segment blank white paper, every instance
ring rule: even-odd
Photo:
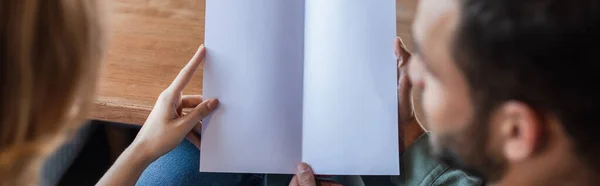
[[[294,173],[296,165],[301,161],[302,105],[303,89],[304,0],[206,0],[205,42],[207,54],[204,70],[204,98],[219,98],[221,105],[210,117],[203,120],[204,125],[201,148],[200,163],[200,171],[205,172],[272,173]]]
[[[396,58],[393,54],[393,42],[396,34],[395,9],[395,0],[306,0],[304,90],[302,160],[310,164],[317,174],[368,175],[399,175],[397,103]]]

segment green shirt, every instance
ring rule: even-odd
[[[395,176],[391,178],[391,182],[398,186],[405,185],[415,186],[450,185],[464,185],[468,186],[473,185],[483,185],[483,181],[478,178],[466,174],[466,173],[452,167],[437,162],[430,154],[429,133],[425,133],[418,138],[402,155],[401,167],[402,169],[400,176]]]
[[[446,165],[438,163],[430,154],[429,133],[422,134],[402,155],[400,176],[343,176],[338,178],[334,178],[334,180],[346,186],[444,186],[448,185],[453,186],[473,186],[484,185],[484,183],[478,178],[468,175],[464,172]]]

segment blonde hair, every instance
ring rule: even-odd
[[[84,120],[93,100],[97,77],[104,48],[101,11],[98,4],[99,0],[1,0],[0,6],[0,185],[36,185],[42,162],[69,134],[77,129]]]

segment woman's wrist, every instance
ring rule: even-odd
[[[137,162],[135,163],[137,164],[146,165],[146,166],[157,159],[159,157],[157,157],[151,152],[147,146],[147,144],[142,142],[134,141],[123,153],[123,154],[126,158],[126,159]]]

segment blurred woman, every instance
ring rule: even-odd
[[[77,129],[84,120],[93,100],[97,77],[105,47],[105,39],[102,16],[101,1],[37,0],[3,0],[0,4],[0,169],[0,185],[31,185],[36,183],[39,170],[45,158]]]
[[[0,7],[0,185],[36,185],[42,163],[53,151],[77,130],[86,118],[93,101],[97,78],[105,51],[106,35],[103,1],[87,0],[2,0]],[[155,107],[133,143],[122,154],[111,168],[100,181],[98,185],[133,185],[147,165],[179,145],[201,119],[219,105],[217,100],[202,100],[200,95],[182,95],[182,91],[203,59],[205,52],[204,48],[200,47],[192,60],[187,64],[174,81],[160,96]],[[236,175],[223,175],[221,179],[210,178],[208,184],[215,184],[222,180],[237,179],[242,184],[244,180]],[[183,115],[181,111],[184,107],[193,109],[189,114]]]

